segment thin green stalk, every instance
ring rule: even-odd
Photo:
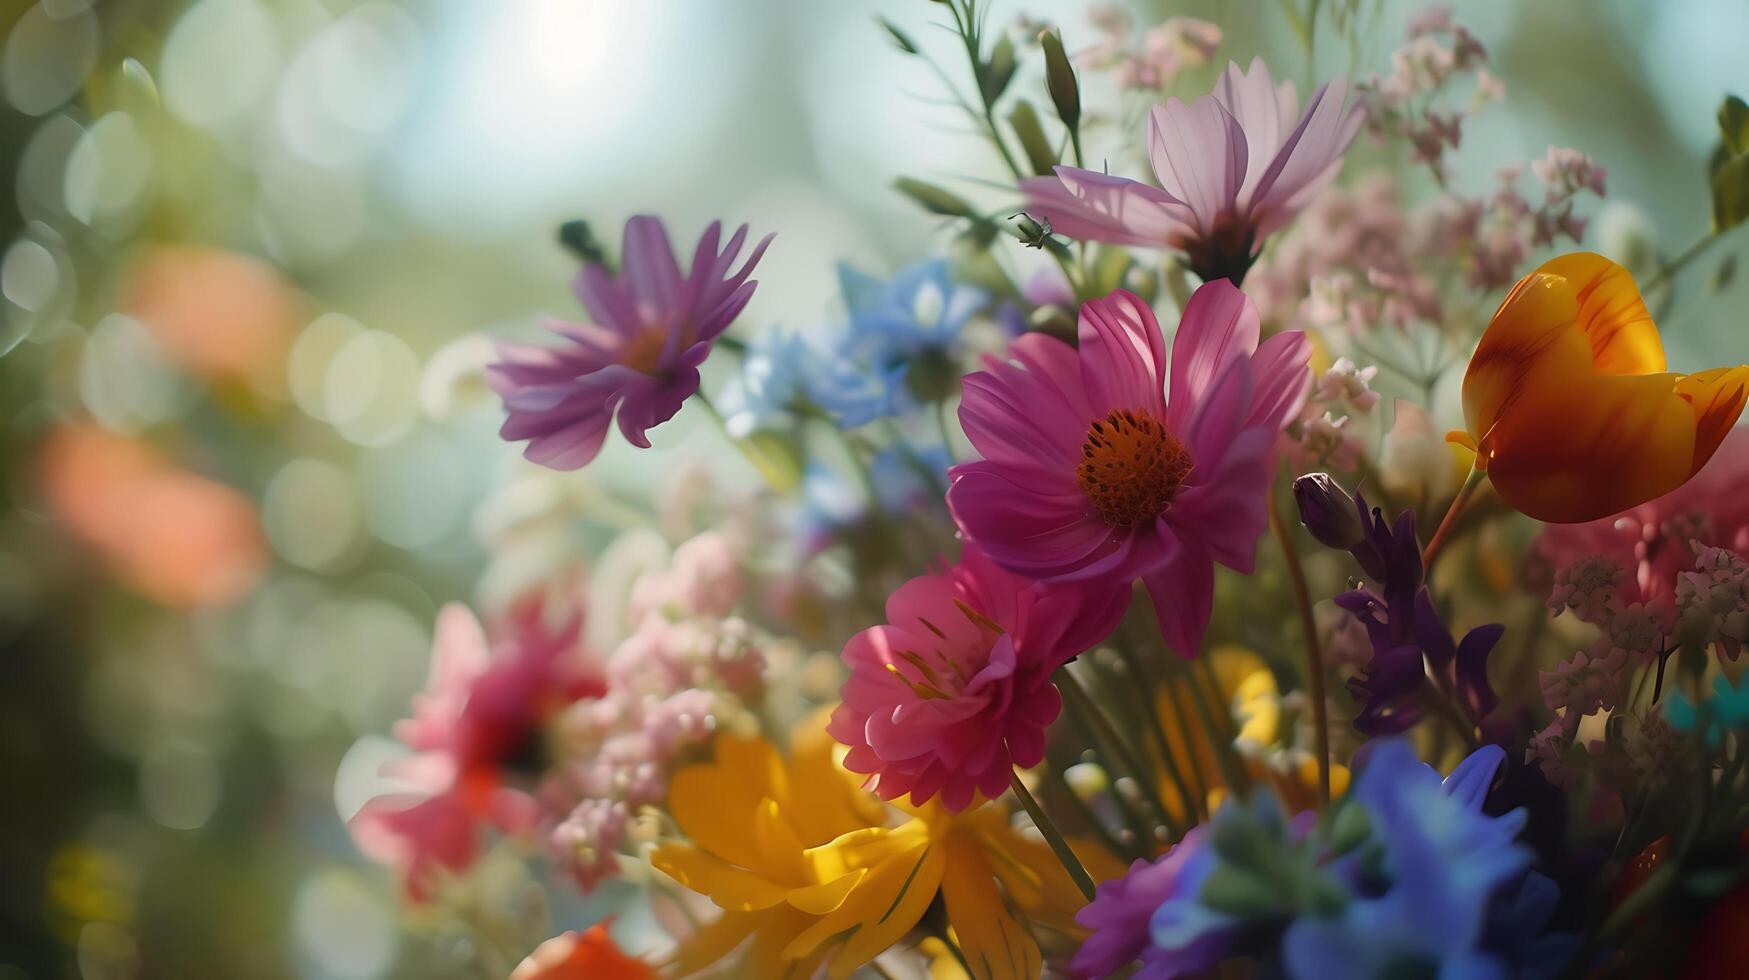
[[[1150,730],[1163,767],[1183,802],[1186,820],[1194,819],[1196,811],[1196,800],[1185,780],[1174,756],[1164,730],[1164,721],[1155,702],[1155,693],[1147,683],[1139,661],[1127,643],[1117,645],[1119,653],[1136,685],[1140,690]],[[1183,832],[1170,813],[1166,813],[1166,821],[1175,839]]]
[[[1071,697],[1065,697],[1065,708],[1098,764],[1114,785],[1120,773],[1120,765],[1114,765],[1109,756],[1112,750],[1104,742],[1098,727],[1088,713],[1088,706]],[[1153,835],[1150,823],[1137,811],[1128,798],[1113,785],[1108,794],[1130,834],[1139,842],[1151,840]]]
[[[1169,811],[1154,784],[1151,772],[1142,766],[1121,736],[1098,708],[1074,674],[1066,664],[1055,672],[1054,679],[1067,701],[1078,704],[1080,712],[1095,728],[1111,753],[1117,756],[1129,775],[1139,784],[1142,791],[1165,822],[1168,818]]]
[[[1230,726],[1219,722],[1200,685],[1192,677],[1190,685],[1196,708],[1214,743],[1216,761],[1230,794],[1241,797],[1249,793],[1250,780],[1242,765],[1238,763],[1234,742],[1234,734]],[[1198,668],[1207,673],[1207,678],[1217,697],[1221,692],[1206,655],[1198,658]],[[1230,710],[1223,704],[1221,717],[1231,720]]]
[[[1330,773],[1330,748],[1327,698],[1325,688],[1325,672],[1317,627],[1304,570],[1291,534],[1281,517],[1275,493],[1271,492],[1268,502],[1270,524],[1282,552],[1289,574],[1297,610],[1301,623],[1318,757],[1320,799],[1327,808],[1331,798]]]
[[[1185,678],[1181,671],[1174,670],[1168,678],[1168,691],[1174,710],[1172,720],[1185,746],[1190,770],[1190,780],[1194,785],[1193,812],[1200,819],[1208,819],[1208,796],[1213,784],[1203,769],[1200,754],[1196,751],[1193,733],[1185,719],[1186,713],[1180,691]]]
[[[1093,901],[1095,889],[1091,876],[1073,852],[1066,840],[1024,784],[1017,770],[1011,773],[1011,788],[1065,870],[1073,880],[1087,901]]]
[[[1678,254],[1676,258],[1665,264],[1640,287],[1642,294],[1646,294],[1671,280],[1684,268],[1711,247],[1721,236],[1717,230],[1712,230]]]

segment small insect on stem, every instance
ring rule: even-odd
[[[1052,227],[1048,218],[1034,219],[1026,210],[1009,216],[1011,220],[1018,218],[1022,219],[1019,229],[1021,242],[1027,247],[1038,249],[1046,248],[1052,241]]]

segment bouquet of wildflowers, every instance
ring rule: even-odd
[[[494,505],[480,605],[441,611],[428,685],[393,734],[407,749],[351,824],[358,845],[399,875],[411,910],[463,926],[468,954],[486,974],[517,977],[1380,977],[1735,976],[1749,970],[1749,691],[1738,659],[1749,632],[1749,440],[1735,426],[1749,396],[1749,365],[1671,373],[1656,322],[1697,297],[1677,275],[1749,216],[1749,107],[1728,99],[1708,183],[1714,226],[1674,257],[1619,229],[1605,256],[1586,249],[1587,214],[1605,194],[1605,169],[1577,149],[1526,146],[1490,187],[1461,186],[1447,163],[1470,118],[1506,96],[1483,40],[1439,9],[1419,16],[1389,61],[1301,92],[1283,65],[1227,60],[1219,26],[1182,17],[1146,25],[1103,7],[1087,23],[994,25],[977,0],[942,0],[881,23],[888,43],[933,67],[949,106],[989,141],[993,170],[956,183],[900,176],[895,186],[940,228],[941,250],[889,274],[839,265],[842,317],[829,329],[762,328],[742,317],[775,229],[711,227],[681,241],[656,216],[633,217],[616,237],[585,221],[565,225],[582,312],[534,343],[500,342],[484,375],[531,470]],[[590,468],[612,440],[640,447],[680,412],[714,417],[719,448],[702,467],[664,472],[651,499],[579,498],[557,473]],[[500,868],[546,867],[546,885],[507,897]],[[558,892],[604,897],[585,920],[553,916]],[[1286,5],[1301,33],[1356,14]],[[918,39],[931,16],[952,35],[951,60]]]

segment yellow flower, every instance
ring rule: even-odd
[[[1450,437],[1477,450],[1476,465],[1511,506],[1536,519],[1556,523],[1585,522],[1623,511],[1680,487],[1709,460],[1749,399],[1749,365],[1685,374],[1668,373],[1658,332],[1627,269],[1592,252],[1556,257],[1519,281],[1497,310],[1469,364],[1462,390],[1467,431]]]
[[[1222,646],[1209,651],[1210,663],[1224,704],[1229,706],[1237,725],[1235,741],[1250,780],[1270,786],[1290,814],[1320,806],[1317,757],[1294,746],[1291,726],[1284,723],[1284,706],[1274,674],[1254,652],[1239,646]],[[1202,792],[1209,812],[1216,810],[1228,791],[1222,778],[1213,743],[1196,713],[1188,691],[1176,685],[1162,689],[1157,699],[1168,750],[1175,765],[1193,793]],[[1160,779],[1161,796],[1176,821],[1191,817],[1173,779]],[[1331,795],[1338,798],[1347,788],[1350,773],[1345,765],[1331,765]],[[1188,676],[1182,683],[1201,682]]]
[[[1013,831],[1002,806],[987,804],[955,816],[936,804],[904,810],[910,817],[895,828],[885,825],[894,812],[857,787],[836,759],[835,747],[815,719],[792,738],[792,757],[787,766],[768,741],[719,735],[713,762],[683,768],[671,782],[669,810],[691,843],[664,843],[652,856],[653,865],[724,909],[724,915],[683,943],[671,964],[683,975],[715,965],[748,942],[746,972],[759,977],[809,977],[824,964],[831,977],[844,978],[913,931],[939,891],[954,939],[977,978],[1038,976],[1043,960],[1029,925],[1036,923],[1061,932],[1074,932],[1073,915],[1084,902],[1046,845]],[[1107,856],[1084,855],[1111,876],[1122,872]]]

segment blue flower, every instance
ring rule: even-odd
[[[952,393],[962,373],[958,359],[961,334],[967,322],[989,303],[986,291],[952,281],[946,260],[934,259],[908,266],[884,283],[847,265],[839,265],[841,289],[850,312],[849,349],[851,356],[878,380],[886,396],[880,403],[859,406],[864,411],[847,416],[845,424],[851,426],[911,411],[921,403],[939,401]]]
[[[740,373],[726,388],[719,403],[729,435],[743,439],[755,431],[787,427],[811,410],[824,411],[842,424],[846,415],[860,416],[885,403],[886,391],[873,377],[851,365],[845,358],[830,356],[799,331],[769,330],[754,341],[743,358]],[[833,346],[844,347],[844,338],[821,338]]]
[[[1481,812],[1488,788],[1506,753],[1497,746],[1485,746],[1462,762],[1443,784],[1434,770],[1418,761],[1406,740],[1378,741],[1351,797],[1367,811],[1373,835],[1380,847],[1382,889],[1363,879],[1356,883],[1357,893],[1336,916],[1303,916],[1295,920],[1283,937],[1283,959],[1289,975],[1306,980],[1378,977],[1416,970],[1442,977],[1505,977],[1514,966],[1512,951],[1489,948],[1485,940],[1498,898],[1523,885],[1532,855],[1514,841],[1528,818],[1522,808],[1494,818]]]

